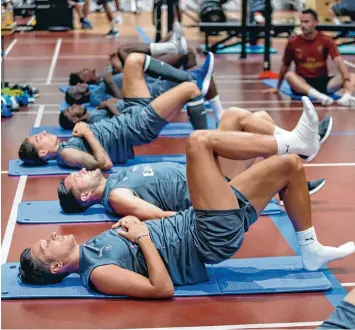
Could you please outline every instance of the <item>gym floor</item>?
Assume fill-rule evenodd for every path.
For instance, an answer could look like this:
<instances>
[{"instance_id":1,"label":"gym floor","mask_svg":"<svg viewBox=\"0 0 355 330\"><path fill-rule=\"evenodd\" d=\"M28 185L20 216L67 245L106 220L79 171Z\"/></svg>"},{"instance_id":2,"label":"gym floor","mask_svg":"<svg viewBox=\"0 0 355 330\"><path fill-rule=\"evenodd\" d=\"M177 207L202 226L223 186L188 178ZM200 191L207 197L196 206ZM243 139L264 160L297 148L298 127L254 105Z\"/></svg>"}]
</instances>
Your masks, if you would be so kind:
<instances>
[{"instance_id":1,"label":"gym floor","mask_svg":"<svg viewBox=\"0 0 355 330\"><path fill-rule=\"evenodd\" d=\"M57 87L67 84L69 72L85 67L94 67L101 71L107 63L107 53L115 51L119 43L141 41L134 26L141 26L151 38L154 34L150 14L135 15L123 14L124 24L119 27L121 35L118 41L101 38L108 30L102 14L95 14L97 22L102 22L100 27L93 32L81 32L77 31L65 33L37 32L25 33L6 38L5 80L20 83L31 82L40 89L40 95L34 104L17 112L9 119L2 119L1 163L2 195L1 223L2 263L17 261L22 250L53 231L62 234L73 233L80 243L110 227L110 223L101 223L62 225L16 225L17 206L20 201L57 199L56 190L60 177L7 177L8 161L17 157L18 147L33 126L58 124L58 104L64 99ZM313 328L329 316L333 309L329 296L321 293L281 294L180 298L164 301L112 300L59 299L2 301L2 328L32 329L101 328L213 327L219 329L270 328ZM333 132L315 160L306 170L309 179L326 178L326 186L312 198L313 220L321 244L337 246L354 239L355 227L355 206L354 199L355 175L355 111L350 109L336 106L325 108L318 105L317 109L320 119L329 114L334 118ZM251 111L266 110L279 126L289 129L294 127L301 113L301 103L275 96L264 95L260 92L266 87L256 78L263 69L263 59L261 55L250 55L247 60L240 60L239 55L217 55L215 59L215 77L224 108L235 106L245 108ZM278 229L268 217L262 217L249 231L242 247L234 258L250 258L294 255L293 251ZM135 154L183 153L186 140L182 138L160 138L151 144L137 148ZM355 254L345 259L332 263L328 266L347 292L355 286ZM273 47L280 51L272 57L272 69L277 72L286 40L273 40ZM198 46L204 39L196 29L185 30L191 48ZM346 60L355 62L355 56L347 56ZM188 121L183 113L178 120Z\"/></svg>"}]
</instances>

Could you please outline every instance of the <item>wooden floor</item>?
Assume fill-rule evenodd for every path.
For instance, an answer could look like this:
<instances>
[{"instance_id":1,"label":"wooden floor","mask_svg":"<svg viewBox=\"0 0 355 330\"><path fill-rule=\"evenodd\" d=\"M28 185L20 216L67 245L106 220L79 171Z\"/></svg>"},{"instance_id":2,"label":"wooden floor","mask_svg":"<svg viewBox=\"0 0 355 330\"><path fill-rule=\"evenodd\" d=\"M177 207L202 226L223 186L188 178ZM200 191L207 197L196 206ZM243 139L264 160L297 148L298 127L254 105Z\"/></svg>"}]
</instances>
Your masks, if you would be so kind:
<instances>
[{"instance_id":1,"label":"wooden floor","mask_svg":"<svg viewBox=\"0 0 355 330\"><path fill-rule=\"evenodd\" d=\"M22 250L53 230L61 234L74 233L80 243L107 229L111 225L102 223L61 225L16 225L17 206L19 202L29 200L56 200L56 187L61 177L20 178L8 177L7 173L9 160L17 157L19 145L34 125L58 124L58 105L64 98L57 88L67 83L69 73L82 67L94 67L101 71L107 63L107 53L115 51L119 43L141 41L134 26L139 25L152 37L153 31L149 14L137 16L124 14L124 24L120 27L121 37L116 41L106 40L99 35L109 29L103 25L99 32L37 33L18 34L13 37L7 38L5 48L10 49L5 59L6 81L29 82L40 88L41 95L33 105L18 112L10 119L2 119L1 128L1 156L2 202L1 217L2 262L18 261ZM322 293L275 294L269 295L188 298L179 298L168 301L106 300L19 300L2 302L2 328L36 329L63 329L76 328L85 329L225 326L219 329L304 327L315 328L316 323L328 317L333 309L331 295L341 295L355 285L355 255L343 260L331 263L330 268L345 289L326 295ZM339 245L355 238L355 111L335 106L327 109L317 106L319 116L332 115L334 120L333 133L311 166L305 167L309 179L324 177L327 183L324 189L312 197L313 220L320 240L325 245ZM274 119L278 125L287 129L293 128L300 116L301 104L278 97L262 95L260 91L266 88L256 78L263 68L262 56L254 55L243 61L236 55L216 56L215 77L224 107L239 106L253 111L266 110ZM263 217L251 228L242 247L235 257L244 258L294 255L293 251L278 229L269 218ZM137 154L184 153L185 139L160 138L149 145L138 148ZM276 40L273 45L280 52L272 57L272 69L278 70L285 41ZM198 46L203 39L195 29L186 32L191 46ZM355 62L355 58L348 55L347 60ZM187 120L182 116L179 120Z\"/></svg>"}]
</instances>

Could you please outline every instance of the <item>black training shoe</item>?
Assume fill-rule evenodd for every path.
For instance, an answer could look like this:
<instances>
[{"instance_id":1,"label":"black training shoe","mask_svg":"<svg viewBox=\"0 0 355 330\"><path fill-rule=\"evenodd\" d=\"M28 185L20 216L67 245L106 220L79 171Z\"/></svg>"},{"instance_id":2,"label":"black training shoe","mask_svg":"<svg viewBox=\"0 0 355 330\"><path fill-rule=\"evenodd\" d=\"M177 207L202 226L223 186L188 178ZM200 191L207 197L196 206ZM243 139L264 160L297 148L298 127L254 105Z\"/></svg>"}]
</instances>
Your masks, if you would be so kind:
<instances>
[{"instance_id":1,"label":"black training shoe","mask_svg":"<svg viewBox=\"0 0 355 330\"><path fill-rule=\"evenodd\" d=\"M321 178L316 180L311 181L307 181L307 182L309 193L310 196L314 194L320 190L321 189L322 189L326 182L325 179ZM279 198L280 200L279 204L283 206L284 205L283 200L283 196L280 192L279 194Z\"/></svg>"},{"instance_id":2,"label":"black training shoe","mask_svg":"<svg viewBox=\"0 0 355 330\"><path fill-rule=\"evenodd\" d=\"M319 128L319 132L320 146L321 146L325 143L328 138L330 134L332 129L333 121L332 117L328 116L327 116L321 120L318 127ZM308 156L298 155L307 162L311 162L317 155L319 151L319 149L317 152L309 156Z\"/></svg>"}]
</instances>

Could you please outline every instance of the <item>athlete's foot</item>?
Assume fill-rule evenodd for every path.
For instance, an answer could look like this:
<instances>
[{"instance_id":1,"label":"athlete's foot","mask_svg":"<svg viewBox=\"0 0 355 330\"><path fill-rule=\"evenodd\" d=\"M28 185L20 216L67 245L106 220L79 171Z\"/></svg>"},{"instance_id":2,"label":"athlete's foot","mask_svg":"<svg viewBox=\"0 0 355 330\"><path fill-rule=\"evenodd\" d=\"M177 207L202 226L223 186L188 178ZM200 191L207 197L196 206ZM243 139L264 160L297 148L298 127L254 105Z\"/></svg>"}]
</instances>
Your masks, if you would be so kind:
<instances>
[{"instance_id":1,"label":"athlete's foot","mask_svg":"<svg viewBox=\"0 0 355 330\"><path fill-rule=\"evenodd\" d=\"M345 93L341 98L336 101L336 103L342 106L347 106L353 108L355 107L355 97L354 97L350 94L349 93Z\"/></svg>"},{"instance_id":2,"label":"athlete's foot","mask_svg":"<svg viewBox=\"0 0 355 330\"><path fill-rule=\"evenodd\" d=\"M338 260L343 258L355 252L355 246L354 242L349 242L336 248L337 247L330 247L321 245L319 242L314 242L305 246L301 246L301 254L302 258L303 266L306 270L313 271L319 270L324 265L332 261Z\"/></svg>"},{"instance_id":3,"label":"athlete's foot","mask_svg":"<svg viewBox=\"0 0 355 330\"><path fill-rule=\"evenodd\" d=\"M324 96L320 101L323 106L329 106L333 104L334 102L334 100L328 96L324 94Z\"/></svg>"},{"instance_id":4,"label":"athlete's foot","mask_svg":"<svg viewBox=\"0 0 355 330\"><path fill-rule=\"evenodd\" d=\"M111 39L115 39L119 37L119 33L118 30L115 30L111 29L105 36L105 38Z\"/></svg>"},{"instance_id":5,"label":"athlete's foot","mask_svg":"<svg viewBox=\"0 0 355 330\"><path fill-rule=\"evenodd\" d=\"M185 38L186 37L182 37L178 39L176 39L172 38L171 43L173 43L176 47L176 52L177 54L181 54L186 55L188 52L188 47L187 42Z\"/></svg>"},{"instance_id":6,"label":"athlete's foot","mask_svg":"<svg viewBox=\"0 0 355 330\"><path fill-rule=\"evenodd\" d=\"M196 82L198 87L200 88L202 96L206 96L207 93L209 88L214 67L214 57L213 53L209 52L207 55L206 59L202 66L198 69L190 71L193 78Z\"/></svg>"},{"instance_id":7,"label":"athlete's foot","mask_svg":"<svg viewBox=\"0 0 355 330\"><path fill-rule=\"evenodd\" d=\"M324 143L325 143L328 138L330 134L332 129L333 121L332 117L328 116L327 116L321 120L318 127L319 133L318 131L319 137L319 141L321 147ZM311 162L317 155L318 151L312 155L308 156L300 155L299 156L307 162Z\"/></svg>"},{"instance_id":8,"label":"athlete's foot","mask_svg":"<svg viewBox=\"0 0 355 330\"><path fill-rule=\"evenodd\" d=\"M287 134L292 134L294 138L294 143L297 149L301 151L296 153L308 156L312 155L318 152L320 147L318 131L319 127L319 121L317 113L314 107L309 98L304 96L302 97L303 107L303 113L294 130Z\"/></svg>"}]
</instances>

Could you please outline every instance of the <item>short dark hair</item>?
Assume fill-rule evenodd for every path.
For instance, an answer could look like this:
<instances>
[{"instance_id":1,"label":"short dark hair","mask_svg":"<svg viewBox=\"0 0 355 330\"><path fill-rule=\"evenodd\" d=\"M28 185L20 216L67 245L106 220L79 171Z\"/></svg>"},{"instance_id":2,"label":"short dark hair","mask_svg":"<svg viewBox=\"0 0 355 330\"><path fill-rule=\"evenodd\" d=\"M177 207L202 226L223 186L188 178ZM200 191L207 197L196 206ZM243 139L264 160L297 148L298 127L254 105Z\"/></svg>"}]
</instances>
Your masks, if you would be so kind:
<instances>
[{"instance_id":1,"label":"short dark hair","mask_svg":"<svg viewBox=\"0 0 355 330\"><path fill-rule=\"evenodd\" d=\"M84 81L79 77L78 73L77 73L71 72L73 73L70 73L69 79L69 83L72 87L73 86L79 83L83 83Z\"/></svg>"},{"instance_id":2,"label":"short dark hair","mask_svg":"<svg viewBox=\"0 0 355 330\"><path fill-rule=\"evenodd\" d=\"M65 111L61 111L59 117L59 124L63 129L68 130L73 130L74 126L75 126L74 122L73 122L65 115Z\"/></svg>"},{"instance_id":3,"label":"short dark hair","mask_svg":"<svg viewBox=\"0 0 355 330\"><path fill-rule=\"evenodd\" d=\"M21 145L18 153L19 157L24 163L25 165L38 166L42 166L46 164L46 161L45 161L39 157L38 152L33 144L31 144L28 140L28 138L26 138Z\"/></svg>"},{"instance_id":4,"label":"short dark hair","mask_svg":"<svg viewBox=\"0 0 355 330\"><path fill-rule=\"evenodd\" d=\"M309 8L304 10L303 9L302 14L308 14L312 15L314 19L318 21L318 16L317 12L313 9L311 8Z\"/></svg>"},{"instance_id":5,"label":"short dark hair","mask_svg":"<svg viewBox=\"0 0 355 330\"><path fill-rule=\"evenodd\" d=\"M72 95L72 88L69 88L66 92L65 97L65 101L69 104L71 105L76 104L81 104L86 103L90 101L90 94L82 95L81 95L79 99L74 99ZM74 85L73 87L75 87Z\"/></svg>"},{"instance_id":6,"label":"short dark hair","mask_svg":"<svg viewBox=\"0 0 355 330\"><path fill-rule=\"evenodd\" d=\"M66 187L64 183L64 179L59 183L57 191L60 204L60 205L62 209L65 213L79 213L84 211L90 206L83 205L78 202L71 190Z\"/></svg>"},{"instance_id":7,"label":"short dark hair","mask_svg":"<svg viewBox=\"0 0 355 330\"><path fill-rule=\"evenodd\" d=\"M18 277L23 283L40 285L55 284L61 282L70 273L59 273L53 274L50 269L49 265L40 260L33 258L31 252L31 248L26 248L22 253L20 257L20 263Z\"/></svg>"}]
</instances>

